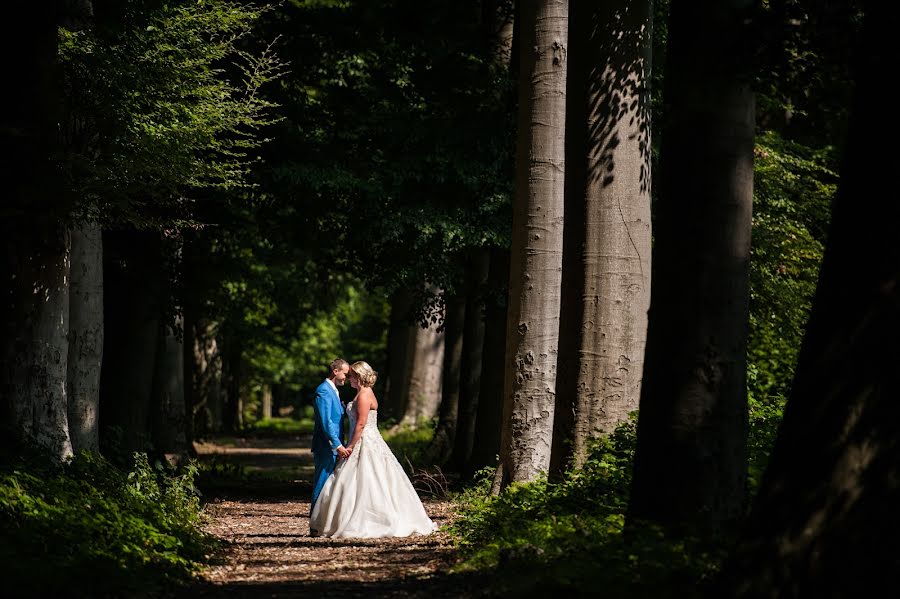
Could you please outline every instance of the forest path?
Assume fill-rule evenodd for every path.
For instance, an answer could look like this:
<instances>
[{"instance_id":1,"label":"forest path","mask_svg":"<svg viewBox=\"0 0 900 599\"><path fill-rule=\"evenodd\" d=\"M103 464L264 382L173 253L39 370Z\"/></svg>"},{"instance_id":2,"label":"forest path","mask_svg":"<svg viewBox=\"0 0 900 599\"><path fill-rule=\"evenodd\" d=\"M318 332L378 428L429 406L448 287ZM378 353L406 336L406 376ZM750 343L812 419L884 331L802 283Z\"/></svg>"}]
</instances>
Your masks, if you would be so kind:
<instances>
[{"instance_id":1,"label":"forest path","mask_svg":"<svg viewBox=\"0 0 900 599\"><path fill-rule=\"evenodd\" d=\"M218 464L226 474L235 464L243 467L242 476L229 482L226 477L205 487L201 484L210 520L205 528L223 542L224 550L221 556L204 574L198 583L185 590L184 597L339 597L343 599L359 597L475 597L478 582L467 576L448 573L457 556L446 533L440 531L426 537L383 539L326 539L309 537L310 483L312 464L308 436L283 436L275 438L247 439L225 439L197 444L200 460ZM445 500L425 500L424 505L431 518L440 525L446 524L451 516L450 503Z\"/></svg>"}]
</instances>

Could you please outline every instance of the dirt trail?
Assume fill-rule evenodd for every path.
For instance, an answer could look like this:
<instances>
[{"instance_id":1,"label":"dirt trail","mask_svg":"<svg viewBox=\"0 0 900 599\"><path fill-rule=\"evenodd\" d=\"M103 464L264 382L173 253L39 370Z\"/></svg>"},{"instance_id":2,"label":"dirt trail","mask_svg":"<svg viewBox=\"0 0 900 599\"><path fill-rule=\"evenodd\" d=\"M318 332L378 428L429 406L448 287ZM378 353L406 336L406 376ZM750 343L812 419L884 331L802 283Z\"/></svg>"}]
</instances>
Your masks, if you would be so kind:
<instances>
[{"instance_id":1,"label":"dirt trail","mask_svg":"<svg viewBox=\"0 0 900 599\"><path fill-rule=\"evenodd\" d=\"M213 488L207 498L207 511L211 517L207 530L225 542L225 549L220 562L214 564L197 584L186 590L184 597L339 597L343 599L359 597L474 597L480 581L448 572L456 557L446 533L440 531L429 536L392 539L327 539L310 537L308 519L312 457L308 450L308 441L301 437L286 437L281 439L232 440L222 444L206 443L196 446L202 459L227 464L240 464L255 473L257 479ZM446 524L451 515L449 502L426 499L424 508L438 525Z\"/></svg>"}]
</instances>

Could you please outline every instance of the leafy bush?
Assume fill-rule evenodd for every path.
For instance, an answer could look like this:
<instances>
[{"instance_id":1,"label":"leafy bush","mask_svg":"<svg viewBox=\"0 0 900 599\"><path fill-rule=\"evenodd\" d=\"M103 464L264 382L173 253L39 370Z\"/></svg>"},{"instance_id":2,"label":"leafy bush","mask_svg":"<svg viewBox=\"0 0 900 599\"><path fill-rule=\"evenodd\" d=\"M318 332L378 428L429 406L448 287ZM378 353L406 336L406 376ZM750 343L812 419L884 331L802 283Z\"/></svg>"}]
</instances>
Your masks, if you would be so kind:
<instances>
[{"instance_id":1,"label":"leafy bush","mask_svg":"<svg viewBox=\"0 0 900 599\"><path fill-rule=\"evenodd\" d=\"M703 582L715 571L721 557L719 548L703 546L696 540L676 540L665 537L660 530L643 525L624 526L636 435L634 421L621 425L613 435L596 442L583 469L568 471L561 482L537 481L525 484L513 484L496 498L489 495L492 473L490 469L482 470L476 478L476 483L456 498L458 516L449 529L464 558L459 570L497 570L496 591L501 594L540 595L555 591L585 595L644 597L695 597L700 595Z\"/></svg>"},{"instance_id":2,"label":"leafy bush","mask_svg":"<svg viewBox=\"0 0 900 599\"><path fill-rule=\"evenodd\" d=\"M82 453L63 466L51 466L36 460L22 460L0 469L0 567L5 584L28 596L63 594L67 596L102 596L152 592L190 578L214 545L214 540L200 530L202 515L194 484L197 469L192 463L177 471L161 464L150 466L146 454L135 454L131 472L123 472L96 454Z\"/></svg>"}]
</instances>

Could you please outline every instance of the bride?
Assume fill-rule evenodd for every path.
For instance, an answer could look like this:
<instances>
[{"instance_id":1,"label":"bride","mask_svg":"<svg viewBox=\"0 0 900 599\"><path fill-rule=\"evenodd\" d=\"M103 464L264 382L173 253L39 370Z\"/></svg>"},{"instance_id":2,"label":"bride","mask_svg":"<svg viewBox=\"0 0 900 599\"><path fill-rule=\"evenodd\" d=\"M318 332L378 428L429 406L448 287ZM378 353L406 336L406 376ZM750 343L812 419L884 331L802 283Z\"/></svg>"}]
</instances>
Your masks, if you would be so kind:
<instances>
[{"instance_id":1,"label":"bride","mask_svg":"<svg viewBox=\"0 0 900 599\"><path fill-rule=\"evenodd\" d=\"M314 536L364 538L389 537L402 537L414 534L427 534L436 529L436 525L431 521L405 472L381 436L377 426L377 400L371 387L375 382L377 374L366 362L358 361L351 365L348 377L357 394L347 407L352 437L348 447L351 452L349 458L340 461L333 473L327 480L310 514L310 529Z\"/></svg>"}]
</instances>

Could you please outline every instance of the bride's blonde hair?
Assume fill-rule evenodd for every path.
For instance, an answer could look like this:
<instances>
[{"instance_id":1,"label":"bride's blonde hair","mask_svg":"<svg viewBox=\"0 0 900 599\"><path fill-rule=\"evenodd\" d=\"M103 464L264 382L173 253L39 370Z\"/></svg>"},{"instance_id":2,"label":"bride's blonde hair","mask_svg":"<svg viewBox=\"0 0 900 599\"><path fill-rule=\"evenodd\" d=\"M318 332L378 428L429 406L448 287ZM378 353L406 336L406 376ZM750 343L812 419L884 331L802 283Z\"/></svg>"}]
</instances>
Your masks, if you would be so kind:
<instances>
[{"instance_id":1,"label":"bride's blonde hair","mask_svg":"<svg viewBox=\"0 0 900 599\"><path fill-rule=\"evenodd\" d=\"M357 361L349 367L357 374L361 385L367 387L372 387L375 383L377 379L377 373L369 364L364 361Z\"/></svg>"}]
</instances>

